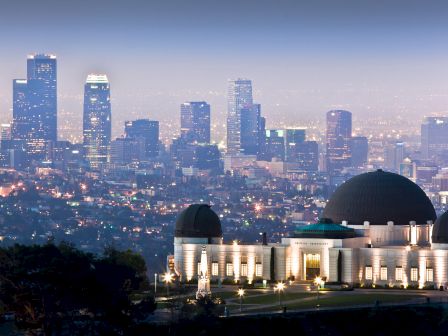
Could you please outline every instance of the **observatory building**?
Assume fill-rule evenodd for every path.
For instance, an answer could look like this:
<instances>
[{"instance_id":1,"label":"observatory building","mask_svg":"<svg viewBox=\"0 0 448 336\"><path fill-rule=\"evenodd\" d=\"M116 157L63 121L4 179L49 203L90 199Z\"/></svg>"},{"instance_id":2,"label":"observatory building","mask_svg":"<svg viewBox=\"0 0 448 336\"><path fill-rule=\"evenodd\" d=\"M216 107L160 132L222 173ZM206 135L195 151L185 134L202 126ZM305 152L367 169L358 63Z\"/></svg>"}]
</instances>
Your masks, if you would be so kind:
<instances>
[{"instance_id":1,"label":"observatory building","mask_svg":"<svg viewBox=\"0 0 448 336\"><path fill-rule=\"evenodd\" d=\"M300 227L287 238L282 238L279 243L268 244L264 236L262 244L224 244L220 220L210 206L202 204L191 205L181 213L176 222L174 243L173 270L183 282L198 278L202 251L206 249L208 273L211 281L231 280L251 283L263 280L311 280L319 275L327 281L365 285L372 284L395 286L446 286L448 282L448 212L437 218L433 205L422 189L407 178L396 174L378 170L353 177L338 188L328 202L318 223Z\"/></svg>"}]
</instances>

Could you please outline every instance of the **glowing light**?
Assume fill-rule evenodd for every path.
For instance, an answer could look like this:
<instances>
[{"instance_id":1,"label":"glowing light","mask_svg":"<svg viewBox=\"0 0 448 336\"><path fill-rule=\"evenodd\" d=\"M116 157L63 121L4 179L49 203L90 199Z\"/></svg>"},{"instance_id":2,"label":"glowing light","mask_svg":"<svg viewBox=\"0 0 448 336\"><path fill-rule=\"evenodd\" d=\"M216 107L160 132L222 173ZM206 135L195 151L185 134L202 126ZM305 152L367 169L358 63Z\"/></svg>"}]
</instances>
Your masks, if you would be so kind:
<instances>
[{"instance_id":1,"label":"glowing light","mask_svg":"<svg viewBox=\"0 0 448 336\"><path fill-rule=\"evenodd\" d=\"M169 272L165 272L167 273L163 274L163 281L167 284L171 283L173 280L173 275Z\"/></svg>"},{"instance_id":2,"label":"glowing light","mask_svg":"<svg viewBox=\"0 0 448 336\"><path fill-rule=\"evenodd\" d=\"M237 294L239 297L243 297L245 294L245 290L243 288L239 288L237 292Z\"/></svg>"}]
</instances>

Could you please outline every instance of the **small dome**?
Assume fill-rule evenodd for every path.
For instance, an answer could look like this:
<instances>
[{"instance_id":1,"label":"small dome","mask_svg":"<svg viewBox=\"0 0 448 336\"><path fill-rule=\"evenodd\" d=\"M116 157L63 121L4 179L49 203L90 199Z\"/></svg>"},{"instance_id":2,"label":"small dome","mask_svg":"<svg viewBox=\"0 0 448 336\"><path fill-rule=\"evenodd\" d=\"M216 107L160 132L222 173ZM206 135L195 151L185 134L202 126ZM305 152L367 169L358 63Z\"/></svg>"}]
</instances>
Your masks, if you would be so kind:
<instances>
[{"instance_id":1,"label":"small dome","mask_svg":"<svg viewBox=\"0 0 448 336\"><path fill-rule=\"evenodd\" d=\"M437 218L437 219L433 227L432 234L432 243L447 244L448 244L448 211L447 211Z\"/></svg>"},{"instance_id":2,"label":"small dome","mask_svg":"<svg viewBox=\"0 0 448 336\"><path fill-rule=\"evenodd\" d=\"M192 204L180 213L176 221L175 233L175 237L205 238L222 237L222 232L220 219L214 211L206 204Z\"/></svg>"},{"instance_id":3,"label":"small dome","mask_svg":"<svg viewBox=\"0 0 448 336\"><path fill-rule=\"evenodd\" d=\"M366 220L372 225L386 225L388 221L393 221L395 225L406 225L413 221L419 224L425 224L436 219L436 214L433 206L430 200L419 186L403 176L393 173L378 170L376 171L362 174L354 177L342 184L332 195L323 212L323 217L331 219L335 223L341 223L346 220L350 224L363 224Z\"/></svg>"}]
</instances>

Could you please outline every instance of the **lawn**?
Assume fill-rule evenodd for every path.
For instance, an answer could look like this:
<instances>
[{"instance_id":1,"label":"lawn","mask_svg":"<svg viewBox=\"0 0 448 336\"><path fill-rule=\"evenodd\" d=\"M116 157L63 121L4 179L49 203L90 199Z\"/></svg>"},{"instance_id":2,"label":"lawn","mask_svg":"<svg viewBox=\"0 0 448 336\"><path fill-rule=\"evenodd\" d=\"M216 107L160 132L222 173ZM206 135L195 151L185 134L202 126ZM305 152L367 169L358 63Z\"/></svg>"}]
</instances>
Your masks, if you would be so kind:
<instances>
[{"instance_id":1,"label":"lawn","mask_svg":"<svg viewBox=\"0 0 448 336\"><path fill-rule=\"evenodd\" d=\"M279 297L278 293L272 293L263 295L248 297L243 299L243 304L273 304L279 301ZM281 298L283 302L300 299L308 298L313 296L313 294L308 292L299 292L291 293L285 292L281 294Z\"/></svg>"},{"instance_id":2,"label":"lawn","mask_svg":"<svg viewBox=\"0 0 448 336\"><path fill-rule=\"evenodd\" d=\"M377 294L373 293L371 294L355 294L332 296L326 297L322 295L319 300L320 307L324 308L327 307L336 307L353 306L374 304L377 300L380 305L386 303L401 303L413 300L417 298L424 298L420 295L410 295L388 294ZM311 300L300 302L293 303L285 306L291 309L303 309L314 308L317 303L317 299L315 300Z\"/></svg>"}]
</instances>

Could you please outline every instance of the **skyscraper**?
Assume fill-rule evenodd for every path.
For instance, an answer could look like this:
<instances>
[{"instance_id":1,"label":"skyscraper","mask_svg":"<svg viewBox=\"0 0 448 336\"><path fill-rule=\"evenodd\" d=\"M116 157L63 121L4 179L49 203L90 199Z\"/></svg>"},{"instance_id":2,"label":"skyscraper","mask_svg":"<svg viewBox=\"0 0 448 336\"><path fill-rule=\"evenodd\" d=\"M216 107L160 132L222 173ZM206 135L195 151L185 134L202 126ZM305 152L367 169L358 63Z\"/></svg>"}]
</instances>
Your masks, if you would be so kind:
<instances>
[{"instance_id":1,"label":"skyscraper","mask_svg":"<svg viewBox=\"0 0 448 336\"><path fill-rule=\"evenodd\" d=\"M125 121L125 130L126 138L139 139L144 142L144 154L143 156L145 159L157 157L159 153L159 121L157 121L146 119L140 119L132 121Z\"/></svg>"},{"instance_id":2,"label":"skyscraper","mask_svg":"<svg viewBox=\"0 0 448 336\"><path fill-rule=\"evenodd\" d=\"M210 143L210 105L203 101L201 102L186 102L182 104L180 109L181 115L181 136L185 138L187 142L192 143Z\"/></svg>"},{"instance_id":3,"label":"skyscraper","mask_svg":"<svg viewBox=\"0 0 448 336\"><path fill-rule=\"evenodd\" d=\"M84 89L84 103L83 126L83 131L85 158L91 168L97 169L101 163L105 163L109 161L111 138L111 115L110 92L110 87L108 79L106 75L100 75L90 74L87 78Z\"/></svg>"},{"instance_id":4,"label":"skyscraper","mask_svg":"<svg viewBox=\"0 0 448 336\"><path fill-rule=\"evenodd\" d=\"M357 168L362 167L366 165L368 161L368 140L366 137L362 136L355 136L357 137L352 137L351 142L351 166Z\"/></svg>"},{"instance_id":5,"label":"skyscraper","mask_svg":"<svg viewBox=\"0 0 448 336\"><path fill-rule=\"evenodd\" d=\"M345 167L349 167L351 164L351 151L350 149L352 133L352 116L351 112L340 110L334 110L327 112L326 121L327 125L326 134L326 145L327 171L331 174L339 172Z\"/></svg>"},{"instance_id":6,"label":"skyscraper","mask_svg":"<svg viewBox=\"0 0 448 336\"><path fill-rule=\"evenodd\" d=\"M240 126L241 130L240 143L240 149L243 154L250 155L258 155L260 151L260 134L261 112L261 104L251 104L253 105L241 108L240 113L240 119L241 123Z\"/></svg>"},{"instance_id":7,"label":"skyscraper","mask_svg":"<svg viewBox=\"0 0 448 336\"><path fill-rule=\"evenodd\" d=\"M423 122L421 126L421 149L422 155L424 159L429 159L437 157L448 153L448 117L426 117Z\"/></svg>"},{"instance_id":8,"label":"skyscraper","mask_svg":"<svg viewBox=\"0 0 448 336\"><path fill-rule=\"evenodd\" d=\"M281 129L266 129L266 143L265 147L266 153L264 153L264 157L269 161L275 158L280 161L284 161L285 157L285 130Z\"/></svg>"},{"instance_id":9,"label":"skyscraper","mask_svg":"<svg viewBox=\"0 0 448 336\"><path fill-rule=\"evenodd\" d=\"M252 84L251 80L245 79L237 79L235 80L230 80L228 84L228 104L227 127L227 154L237 154L241 152L241 109L252 107L253 103L252 88Z\"/></svg>"},{"instance_id":10,"label":"skyscraper","mask_svg":"<svg viewBox=\"0 0 448 336\"><path fill-rule=\"evenodd\" d=\"M57 140L57 63L56 56L44 54L37 54L33 55L29 55L27 61L27 79L15 79L13 82L13 114L12 137L16 147L26 152L29 160L41 161L49 157L49 150Z\"/></svg>"},{"instance_id":11,"label":"skyscraper","mask_svg":"<svg viewBox=\"0 0 448 336\"><path fill-rule=\"evenodd\" d=\"M57 142L57 64L55 55L41 54L29 55L27 61L27 77L30 96L30 106L33 111L33 115L37 117L39 124L38 131L43 139L49 141Z\"/></svg>"},{"instance_id":12,"label":"skyscraper","mask_svg":"<svg viewBox=\"0 0 448 336\"><path fill-rule=\"evenodd\" d=\"M286 129L285 131L286 135L285 140L285 160L289 162L296 162L297 158L298 151L297 150L300 144L304 142L305 140L305 129Z\"/></svg>"}]
</instances>

